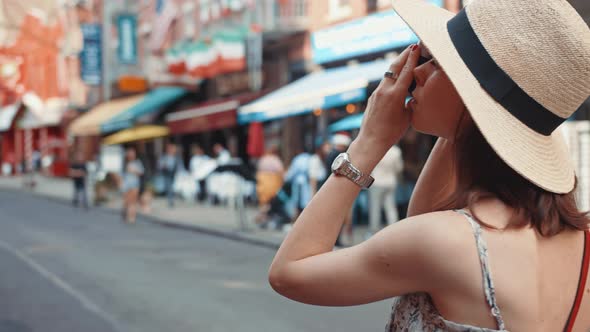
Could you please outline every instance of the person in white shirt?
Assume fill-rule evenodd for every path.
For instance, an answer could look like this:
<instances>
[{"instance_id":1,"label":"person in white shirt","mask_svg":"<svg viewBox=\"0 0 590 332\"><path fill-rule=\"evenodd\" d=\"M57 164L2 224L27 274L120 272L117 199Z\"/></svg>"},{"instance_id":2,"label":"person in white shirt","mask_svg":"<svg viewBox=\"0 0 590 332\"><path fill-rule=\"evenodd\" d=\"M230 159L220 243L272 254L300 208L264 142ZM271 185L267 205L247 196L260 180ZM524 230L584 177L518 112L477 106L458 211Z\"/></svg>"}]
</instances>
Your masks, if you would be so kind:
<instances>
[{"instance_id":1,"label":"person in white shirt","mask_svg":"<svg viewBox=\"0 0 590 332\"><path fill-rule=\"evenodd\" d=\"M217 143L213 146L213 150L215 154L217 162L219 166L224 165L230 162L231 160L231 156L229 152L222 144L218 143Z\"/></svg>"},{"instance_id":2,"label":"person in white shirt","mask_svg":"<svg viewBox=\"0 0 590 332\"><path fill-rule=\"evenodd\" d=\"M205 165L209 162L211 158L205 154L203 148L199 145L195 145L192 150L193 154L190 161L190 171L192 176L195 181L196 185L197 200L201 202L207 197L206 180L200 176L200 172Z\"/></svg>"},{"instance_id":3,"label":"person in white shirt","mask_svg":"<svg viewBox=\"0 0 590 332\"><path fill-rule=\"evenodd\" d=\"M380 230L382 208L384 208L388 224L392 224L398 221L399 217L395 202L395 193L398 181L397 180L403 169L403 162L401 150L398 146L394 145L388 151L383 158L374 169L372 175L375 179L373 184L369 189L369 230L368 237Z\"/></svg>"}]
</instances>

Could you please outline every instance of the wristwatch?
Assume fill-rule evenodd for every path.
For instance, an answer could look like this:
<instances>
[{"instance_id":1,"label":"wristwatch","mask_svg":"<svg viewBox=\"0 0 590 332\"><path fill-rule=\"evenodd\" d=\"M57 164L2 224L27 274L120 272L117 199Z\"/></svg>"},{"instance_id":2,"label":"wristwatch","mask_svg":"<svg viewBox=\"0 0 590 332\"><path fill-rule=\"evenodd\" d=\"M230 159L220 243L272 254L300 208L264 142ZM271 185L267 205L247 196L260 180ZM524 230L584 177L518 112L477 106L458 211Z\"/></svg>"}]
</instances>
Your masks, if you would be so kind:
<instances>
[{"instance_id":1,"label":"wristwatch","mask_svg":"<svg viewBox=\"0 0 590 332\"><path fill-rule=\"evenodd\" d=\"M366 189L370 187L374 181L374 179L372 176L365 174L353 165L352 164L348 153L345 152L338 155L334 161L331 168L333 173L338 176L343 176L350 180L354 183L361 187L362 189Z\"/></svg>"}]
</instances>

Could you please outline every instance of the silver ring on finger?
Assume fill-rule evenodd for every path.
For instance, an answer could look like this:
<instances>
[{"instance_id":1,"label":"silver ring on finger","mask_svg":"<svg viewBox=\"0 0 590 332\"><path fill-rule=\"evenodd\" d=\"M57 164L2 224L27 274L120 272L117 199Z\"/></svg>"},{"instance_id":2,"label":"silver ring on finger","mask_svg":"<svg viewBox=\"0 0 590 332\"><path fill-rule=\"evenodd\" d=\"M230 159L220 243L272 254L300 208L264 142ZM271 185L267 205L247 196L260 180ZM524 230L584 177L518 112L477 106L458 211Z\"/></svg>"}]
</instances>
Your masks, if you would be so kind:
<instances>
[{"instance_id":1,"label":"silver ring on finger","mask_svg":"<svg viewBox=\"0 0 590 332\"><path fill-rule=\"evenodd\" d=\"M394 80L394 81L398 79L399 75L400 74L395 73L392 71L387 71L384 73L384 77L387 78Z\"/></svg>"}]
</instances>

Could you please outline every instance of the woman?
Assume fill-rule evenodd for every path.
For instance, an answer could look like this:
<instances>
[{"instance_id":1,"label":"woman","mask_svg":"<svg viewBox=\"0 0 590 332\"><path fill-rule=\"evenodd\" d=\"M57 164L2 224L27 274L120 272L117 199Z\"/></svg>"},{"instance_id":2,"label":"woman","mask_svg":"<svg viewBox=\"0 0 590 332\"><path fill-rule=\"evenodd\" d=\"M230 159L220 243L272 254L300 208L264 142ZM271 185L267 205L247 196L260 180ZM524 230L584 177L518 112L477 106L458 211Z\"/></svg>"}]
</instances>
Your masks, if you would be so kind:
<instances>
[{"instance_id":1,"label":"woman","mask_svg":"<svg viewBox=\"0 0 590 332\"><path fill-rule=\"evenodd\" d=\"M258 200L261 207L268 204L271 199L275 196L280 189L283 183L283 178L285 171L284 165L278 154L278 147L274 145L268 148L262 157L258 160L256 173L257 183L257 188L256 188Z\"/></svg>"},{"instance_id":2,"label":"woman","mask_svg":"<svg viewBox=\"0 0 590 332\"><path fill-rule=\"evenodd\" d=\"M270 209L270 203L280 190L283 183L283 177L285 172L284 165L278 154L278 146L274 145L270 145L266 150L263 156L258 160L256 174L256 193L258 200L258 214L256 217L256 224L262 227L266 227L269 217L268 213Z\"/></svg>"},{"instance_id":3,"label":"woman","mask_svg":"<svg viewBox=\"0 0 590 332\"><path fill-rule=\"evenodd\" d=\"M294 300L315 305L339 306L358 305L395 297L388 331L589 331L590 325L590 293L587 269L590 253L588 217L577 210L574 197L575 175L558 125L571 115L590 94L590 29L565 0L475 0L457 16L417 0L393 0L394 8L419 36L434 58L418 66L422 46L413 45L401 54L371 97L359 135L348 150L349 164L343 155L333 167L340 175L351 163L365 174L349 178L345 175L331 176L302 214L277 253L269 272L269 281L276 291ZM398 141L409 125L424 133L440 136L419 179L409 207L409 218L388 227L358 246L332 251L344 215L363 186L371 183L367 177L388 148ZM407 110L404 106L405 95L414 78L417 84Z\"/></svg>"},{"instance_id":4,"label":"woman","mask_svg":"<svg viewBox=\"0 0 590 332\"><path fill-rule=\"evenodd\" d=\"M123 209L122 214L124 221L130 224L134 224L136 220L136 217L138 201L140 185L140 179L144 172L144 167L140 160L137 158L135 148L129 147L126 151L126 157L123 178L122 191L124 196Z\"/></svg>"}]
</instances>

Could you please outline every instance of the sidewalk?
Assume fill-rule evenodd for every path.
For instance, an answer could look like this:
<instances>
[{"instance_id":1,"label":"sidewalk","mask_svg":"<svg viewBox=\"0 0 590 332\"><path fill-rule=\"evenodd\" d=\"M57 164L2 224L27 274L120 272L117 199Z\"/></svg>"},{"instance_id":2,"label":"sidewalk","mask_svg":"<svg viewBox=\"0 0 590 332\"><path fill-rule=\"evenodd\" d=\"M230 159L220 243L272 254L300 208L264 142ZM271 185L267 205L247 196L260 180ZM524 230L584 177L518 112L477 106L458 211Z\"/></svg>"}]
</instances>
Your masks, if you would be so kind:
<instances>
[{"instance_id":1,"label":"sidewalk","mask_svg":"<svg viewBox=\"0 0 590 332\"><path fill-rule=\"evenodd\" d=\"M278 248L287 233L279 231L263 230L256 226L253 221L257 210L250 207L245 209L245 225L240 225L238 212L231 207L221 206L211 206L199 205L193 202L188 202L178 199L174 209L169 209L165 198L157 198L153 200L151 212L139 214L145 219L165 226L185 229L209 234L240 241L273 248ZM0 190L16 190L26 192L64 202L69 204L73 193L73 186L70 179L55 178L35 175L36 187L32 189L24 187L25 177L0 177ZM113 212L113 218L120 218L121 199L116 199L104 204L100 208ZM354 230L354 244L363 242L366 231L366 226L356 226ZM92 191L88 190L89 202L93 202Z\"/></svg>"}]
</instances>

